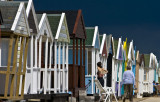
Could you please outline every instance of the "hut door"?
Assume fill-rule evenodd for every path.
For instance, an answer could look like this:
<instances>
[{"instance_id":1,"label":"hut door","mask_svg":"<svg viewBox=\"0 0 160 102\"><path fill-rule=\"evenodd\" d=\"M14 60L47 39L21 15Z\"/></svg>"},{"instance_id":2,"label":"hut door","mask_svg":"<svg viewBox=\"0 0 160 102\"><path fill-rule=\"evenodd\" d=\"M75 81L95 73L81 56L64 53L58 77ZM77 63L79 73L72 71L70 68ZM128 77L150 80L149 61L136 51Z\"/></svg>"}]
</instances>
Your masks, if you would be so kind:
<instances>
[{"instance_id":1,"label":"hut door","mask_svg":"<svg viewBox=\"0 0 160 102\"><path fill-rule=\"evenodd\" d=\"M108 69L107 80L107 86L110 87L111 87L112 83L111 85L112 79L112 54L109 53L108 59L107 60L107 64L108 68L106 69Z\"/></svg>"}]
</instances>

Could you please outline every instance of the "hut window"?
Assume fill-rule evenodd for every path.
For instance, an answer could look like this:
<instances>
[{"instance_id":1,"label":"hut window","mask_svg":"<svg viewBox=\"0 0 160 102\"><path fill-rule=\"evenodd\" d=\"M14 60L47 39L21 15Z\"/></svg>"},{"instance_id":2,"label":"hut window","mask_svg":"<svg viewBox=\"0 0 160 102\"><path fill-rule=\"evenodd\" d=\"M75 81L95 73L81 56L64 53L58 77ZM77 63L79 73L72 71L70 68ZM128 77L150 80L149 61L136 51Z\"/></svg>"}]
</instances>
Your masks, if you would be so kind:
<instances>
[{"instance_id":1,"label":"hut window","mask_svg":"<svg viewBox=\"0 0 160 102\"><path fill-rule=\"evenodd\" d=\"M7 59L8 61L8 54L9 40L7 39L2 39L1 42L1 66L7 66L7 61L8 63Z\"/></svg>"},{"instance_id":2,"label":"hut window","mask_svg":"<svg viewBox=\"0 0 160 102\"><path fill-rule=\"evenodd\" d=\"M8 52L10 39L3 39L2 37L1 44L1 66L7 66L8 62ZM13 61L14 47L14 42L13 44L12 50L11 63L11 67L13 65Z\"/></svg>"},{"instance_id":3,"label":"hut window","mask_svg":"<svg viewBox=\"0 0 160 102\"><path fill-rule=\"evenodd\" d=\"M91 75L92 69L92 55L91 51L88 51L88 75Z\"/></svg>"}]
</instances>

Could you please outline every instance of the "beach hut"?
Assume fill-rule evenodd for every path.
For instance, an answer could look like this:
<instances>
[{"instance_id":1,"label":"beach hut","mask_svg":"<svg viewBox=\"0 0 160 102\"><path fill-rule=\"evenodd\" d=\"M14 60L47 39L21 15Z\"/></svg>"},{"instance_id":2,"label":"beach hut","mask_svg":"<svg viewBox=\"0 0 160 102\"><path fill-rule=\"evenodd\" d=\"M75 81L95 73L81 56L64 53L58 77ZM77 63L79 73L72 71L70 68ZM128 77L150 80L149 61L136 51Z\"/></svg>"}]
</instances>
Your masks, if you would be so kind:
<instances>
[{"instance_id":1,"label":"beach hut","mask_svg":"<svg viewBox=\"0 0 160 102\"><path fill-rule=\"evenodd\" d=\"M53 52L51 59L53 59L51 63L51 72L48 73L51 78L47 80L49 81L48 84L49 86L51 83L50 91L51 91L57 94L68 93L68 47L70 42L70 38L68 28L66 17L65 13L61 13L63 14L47 14L47 15L51 28L54 39L54 45L53 49L55 49L51 52Z\"/></svg>"},{"instance_id":2,"label":"beach hut","mask_svg":"<svg viewBox=\"0 0 160 102\"><path fill-rule=\"evenodd\" d=\"M68 81L69 85L69 91L71 91L73 95L73 96L78 97L79 93L79 90L85 90L85 43L86 35L85 26L83 18L83 15L81 10L77 10L73 11L71 9L70 11L39 11L39 13L42 12L40 13L46 12L48 14L61 14L63 12L67 15L66 16L68 27L70 37L69 54L68 60L69 66L69 77ZM78 51L79 50L81 51Z\"/></svg>"},{"instance_id":3,"label":"beach hut","mask_svg":"<svg viewBox=\"0 0 160 102\"><path fill-rule=\"evenodd\" d=\"M36 37L37 39L35 43L36 43L35 46L36 46L35 49L36 58L35 62L37 63L37 67L35 73L37 76L34 81L38 82L37 83L35 86L35 87L37 91L36 93L40 94L41 92L42 96L38 98L43 99L44 99L45 95L46 94L50 94L50 84L48 84L50 80L49 80L51 77L50 73L51 71L51 64L52 58L51 60L52 54L52 50L54 38L52 34L52 32L50 24L46 13L42 13L44 14L40 14L38 15L37 13L37 19L39 23L39 33Z\"/></svg>"},{"instance_id":4,"label":"beach hut","mask_svg":"<svg viewBox=\"0 0 160 102\"><path fill-rule=\"evenodd\" d=\"M24 3L22 2L12 2L0 1L0 8L3 20L3 25L1 25L1 37L0 56L0 68L1 66L0 73L0 77L1 83L0 90L1 90L0 94L1 94L0 98L2 99L19 100L23 98L24 93L25 77L26 69L27 55L28 47L30 32L29 25L26 12ZM22 79L21 82L22 83L20 86L20 79Z\"/></svg>"},{"instance_id":5,"label":"beach hut","mask_svg":"<svg viewBox=\"0 0 160 102\"><path fill-rule=\"evenodd\" d=\"M100 54L99 52L100 56L100 61L102 62L102 66L106 71L107 69L107 45L106 34L102 34L104 35L100 35L99 39L100 37ZM107 74L105 74L104 77L104 87L107 87Z\"/></svg>"},{"instance_id":6,"label":"beach hut","mask_svg":"<svg viewBox=\"0 0 160 102\"><path fill-rule=\"evenodd\" d=\"M86 59L85 74L85 85L87 93L88 94L92 94L92 96L95 92L96 91L95 86L94 79L96 78L97 72L97 62L101 61L100 60L99 58L100 44L99 35L98 26L94 26L96 27L88 27L84 28L86 29L86 36L87 38L85 42L86 55Z\"/></svg>"},{"instance_id":7,"label":"beach hut","mask_svg":"<svg viewBox=\"0 0 160 102\"><path fill-rule=\"evenodd\" d=\"M142 98L143 94L143 89L142 91L143 86L144 72L144 66L145 62L144 58L144 54L140 54L139 51L137 51L136 56L136 68L135 81L137 90L134 92L137 94L137 98Z\"/></svg>"},{"instance_id":8,"label":"beach hut","mask_svg":"<svg viewBox=\"0 0 160 102\"><path fill-rule=\"evenodd\" d=\"M107 45L107 57L108 55L107 60L107 68L108 72L107 77L107 85L108 87L112 87L112 76L113 76L112 72L113 58L113 53L114 55L113 48L113 41L111 33L110 35L106 35Z\"/></svg>"},{"instance_id":9,"label":"beach hut","mask_svg":"<svg viewBox=\"0 0 160 102\"><path fill-rule=\"evenodd\" d=\"M37 48L36 43L37 39L36 37L39 33L39 31L37 19L35 12L34 5L33 6L33 1L31 0L27 1L24 2L25 5L27 18L29 23L30 31L30 38L28 50L27 62L26 71L27 69L26 74L25 83L24 92L25 94L28 93L34 94L32 93L37 93L37 87L36 89L34 85L37 85L37 82L35 81L37 77L35 77L36 75L34 71L36 70L33 70L37 68L37 61L34 60L37 59L36 54L34 53L38 53L35 50L36 46ZM19 1L12 1L15 2L21 2Z\"/></svg>"},{"instance_id":10,"label":"beach hut","mask_svg":"<svg viewBox=\"0 0 160 102\"><path fill-rule=\"evenodd\" d=\"M148 54L144 54L145 64L144 68L144 72L143 87L143 94L149 94L153 93L153 88L154 74L155 59L155 55L152 53Z\"/></svg>"},{"instance_id":11,"label":"beach hut","mask_svg":"<svg viewBox=\"0 0 160 102\"><path fill-rule=\"evenodd\" d=\"M121 91L122 77L122 67L123 55L123 51L122 47L123 49L122 42L121 38L120 38L116 40L114 40L115 57L115 67L114 72L115 70L115 77L114 75L115 79L115 91L117 96L120 97L121 97Z\"/></svg>"}]
</instances>

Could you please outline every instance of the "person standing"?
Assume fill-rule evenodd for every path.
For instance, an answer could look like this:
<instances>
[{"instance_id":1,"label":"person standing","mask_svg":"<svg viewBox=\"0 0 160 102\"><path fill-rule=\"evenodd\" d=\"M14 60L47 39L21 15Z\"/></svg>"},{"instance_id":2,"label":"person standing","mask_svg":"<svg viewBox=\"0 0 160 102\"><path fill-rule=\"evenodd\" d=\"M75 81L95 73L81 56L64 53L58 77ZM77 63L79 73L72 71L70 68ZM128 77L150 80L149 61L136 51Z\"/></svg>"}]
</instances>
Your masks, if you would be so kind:
<instances>
[{"instance_id":1,"label":"person standing","mask_svg":"<svg viewBox=\"0 0 160 102\"><path fill-rule=\"evenodd\" d=\"M103 75L108 73L108 71L103 68L102 67L102 63L100 62L98 62L97 65L98 72L97 73L98 79L100 83L102 86L103 88L104 86L104 82ZM104 96L104 94L102 94L100 102L103 102Z\"/></svg>"},{"instance_id":2,"label":"person standing","mask_svg":"<svg viewBox=\"0 0 160 102\"><path fill-rule=\"evenodd\" d=\"M104 82L103 75L108 73L108 71L103 68L102 67L102 63L100 62L97 63L98 72L97 73L99 82L101 83L102 87L104 87Z\"/></svg>"},{"instance_id":3,"label":"person standing","mask_svg":"<svg viewBox=\"0 0 160 102\"><path fill-rule=\"evenodd\" d=\"M133 85L135 85L135 78L134 74L131 70L131 67L129 66L127 66L127 72L126 70L123 74L123 78L124 92L124 97L123 102L125 102L126 97L127 99L127 93L129 96L128 95L130 102L133 102Z\"/></svg>"}]
</instances>

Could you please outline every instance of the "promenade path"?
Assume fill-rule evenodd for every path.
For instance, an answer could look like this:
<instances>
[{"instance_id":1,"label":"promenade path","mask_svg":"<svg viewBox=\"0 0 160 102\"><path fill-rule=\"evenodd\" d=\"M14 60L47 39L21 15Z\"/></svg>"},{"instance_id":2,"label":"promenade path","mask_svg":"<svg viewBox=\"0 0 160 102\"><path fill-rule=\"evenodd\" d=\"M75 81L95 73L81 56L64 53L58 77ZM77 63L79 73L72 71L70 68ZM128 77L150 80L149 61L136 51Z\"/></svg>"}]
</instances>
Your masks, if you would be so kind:
<instances>
[{"instance_id":1,"label":"promenade path","mask_svg":"<svg viewBox=\"0 0 160 102\"><path fill-rule=\"evenodd\" d=\"M149 97L149 98L142 101L139 102L160 102L160 97Z\"/></svg>"},{"instance_id":2,"label":"promenade path","mask_svg":"<svg viewBox=\"0 0 160 102\"><path fill-rule=\"evenodd\" d=\"M139 98L134 98L133 102L160 102L160 97L143 97L145 98L137 99ZM118 100L118 102L124 102L122 100ZM127 102L131 102L128 100L124 101ZM117 101L112 101L115 102Z\"/></svg>"}]
</instances>

